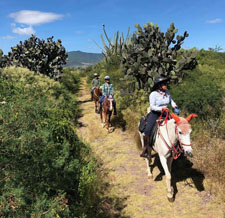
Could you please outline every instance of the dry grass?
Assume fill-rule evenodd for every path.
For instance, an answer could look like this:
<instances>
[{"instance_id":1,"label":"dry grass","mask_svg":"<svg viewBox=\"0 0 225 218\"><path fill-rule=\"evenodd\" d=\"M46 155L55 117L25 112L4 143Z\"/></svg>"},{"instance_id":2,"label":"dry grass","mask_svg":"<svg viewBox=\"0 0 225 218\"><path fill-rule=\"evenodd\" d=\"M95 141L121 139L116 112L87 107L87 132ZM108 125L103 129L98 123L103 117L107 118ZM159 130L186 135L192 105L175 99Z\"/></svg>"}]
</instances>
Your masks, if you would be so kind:
<instances>
[{"instance_id":1,"label":"dry grass","mask_svg":"<svg viewBox=\"0 0 225 218\"><path fill-rule=\"evenodd\" d=\"M189 159L180 159L174 162L173 167L173 180L174 186L177 190L175 202L172 204L167 201L166 192L165 176L161 177L160 166L157 156L153 158L154 166L153 176L155 180L148 180L147 177L145 161L139 157L139 152L135 147L135 143L132 131L127 131L122 125L127 118L132 122L135 130L138 122L134 112L127 110L128 113L119 116L122 120L114 119L114 124L118 125L113 133L108 134L106 130L101 127L99 115L94 113L94 104L85 100L90 99L90 94L84 86L80 98L82 104L83 116L79 121L84 125L79 130L79 135L90 144L93 152L99 159L102 164L100 170L103 173L107 186L102 188L102 195L103 199L102 204L98 208L111 211L109 217L128 217L133 218L166 217L176 218L177 217L209 218L213 217L224 218L223 207L215 202L211 194L208 198L208 192L204 190L204 177L200 176L199 172L191 165ZM201 186L200 190L197 186Z\"/></svg>"},{"instance_id":2,"label":"dry grass","mask_svg":"<svg viewBox=\"0 0 225 218\"><path fill-rule=\"evenodd\" d=\"M194 158L194 162L195 166L203 172L208 181L207 184L211 193L217 193L223 202L225 203L225 141L221 139L215 138L210 138L207 140L203 138L195 142L196 145L197 143L196 149L195 147L196 158Z\"/></svg>"}]
</instances>

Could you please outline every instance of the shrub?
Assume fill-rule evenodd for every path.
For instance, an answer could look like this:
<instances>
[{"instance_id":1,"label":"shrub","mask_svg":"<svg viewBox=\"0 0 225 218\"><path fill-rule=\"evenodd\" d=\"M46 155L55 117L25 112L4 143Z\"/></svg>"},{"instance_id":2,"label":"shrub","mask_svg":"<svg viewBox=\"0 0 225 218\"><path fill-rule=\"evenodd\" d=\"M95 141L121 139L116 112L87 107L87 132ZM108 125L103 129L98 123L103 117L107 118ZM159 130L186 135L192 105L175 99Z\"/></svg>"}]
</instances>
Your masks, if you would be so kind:
<instances>
[{"instance_id":1,"label":"shrub","mask_svg":"<svg viewBox=\"0 0 225 218\"><path fill-rule=\"evenodd\" d=\"M68 69L64 69L63 71L63 75L61 79L60 80L60 81L65 87L67 89L72 93L74 94L78 92L80 83L80 77L78 73L78 71Z\"/></svg>"},{"instance_id":2,"label":"shrub","mask_svg":"<svg viewBox=\"0 0 225 218\"><path fill-rule=\"evenodd\" d=\"M178 86L174 87L171 91L171 93L176 102L181 108L189 113L194 113L198 114L200 118L206 120L212 118L218 118L220 115L222 107L221 108L224 94L224 92L218 84L213 80L212 76L206 75L198 71L190 72L189 73L188 77L184 83Z\"/></svg>"},{"instance_id":3,"label":"shrub","mask_svg":"<svg viewBox=\"0 0 225 218\"><path fill-rule=\"evenodd\" d=\"M96 171L97 162L90 154L89 148L79 140L73 129L72 119L75 115L71 112L73 107L78 107L71 95L60 83L43 76L34 76L33 73L25 69L15 68L8 68L3 71L4 79L0 77L0 87L1 99L5 99L8 103L0 105L0 118L0 166L2 170L0 178L0 212L2 217L80 217L90 213L90 201L87 205L86 199L95 199L94 192L97 178Z\"/></svg>"}]
</instances>

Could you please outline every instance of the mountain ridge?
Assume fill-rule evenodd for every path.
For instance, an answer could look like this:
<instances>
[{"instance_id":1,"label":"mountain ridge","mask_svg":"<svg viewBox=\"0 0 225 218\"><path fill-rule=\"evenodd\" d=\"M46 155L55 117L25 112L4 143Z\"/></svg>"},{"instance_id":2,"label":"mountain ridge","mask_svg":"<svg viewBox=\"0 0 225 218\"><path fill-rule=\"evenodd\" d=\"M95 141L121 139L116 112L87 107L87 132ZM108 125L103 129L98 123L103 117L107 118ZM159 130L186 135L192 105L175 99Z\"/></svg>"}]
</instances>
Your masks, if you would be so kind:
<instances>
[{"instance_id":1,"label":"mountain ridge","mask_svg":"<svg viewBox=\"0 0 225 218\"><path fill-rule=\"evenodd\" d=\"M99 53L90 53L77 50L78 51L73 51L67 52L68 56L68 60L66 65L64 66L69 68L86 67L92 65L94 65L101 61L104 57L103 54Z\"/></svg>"}]
</instances>

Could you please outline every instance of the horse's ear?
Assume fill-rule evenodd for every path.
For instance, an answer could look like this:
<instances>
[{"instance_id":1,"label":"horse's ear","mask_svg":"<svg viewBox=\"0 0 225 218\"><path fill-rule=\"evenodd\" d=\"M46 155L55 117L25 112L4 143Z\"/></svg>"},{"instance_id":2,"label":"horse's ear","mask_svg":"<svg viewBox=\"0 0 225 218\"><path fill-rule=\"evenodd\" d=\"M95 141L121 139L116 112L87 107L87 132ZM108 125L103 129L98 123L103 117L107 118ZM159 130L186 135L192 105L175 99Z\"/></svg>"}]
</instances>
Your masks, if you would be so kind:
<instances>
[{"instance_id":1,"label":"horse's ear","mask_svg":"<svg viewBox=\"0 0 225 218\"><path fill-rule=\"evenodd\" d=\"M178 116L173 113L171 115L173 119L174 119L177 124L180 120L179 116Z\"/></svg>"},{"instance_id":2,"label":"horse's ear","mask_svg":"<svg viewBox=\"0 0 225 218\"><path fill-rule=\"evenodd\" d=\"M189 123L190 121L193 117L198 117L198 115L194 114L189 115L186 119Z\"/></svg>"}]
</instances>

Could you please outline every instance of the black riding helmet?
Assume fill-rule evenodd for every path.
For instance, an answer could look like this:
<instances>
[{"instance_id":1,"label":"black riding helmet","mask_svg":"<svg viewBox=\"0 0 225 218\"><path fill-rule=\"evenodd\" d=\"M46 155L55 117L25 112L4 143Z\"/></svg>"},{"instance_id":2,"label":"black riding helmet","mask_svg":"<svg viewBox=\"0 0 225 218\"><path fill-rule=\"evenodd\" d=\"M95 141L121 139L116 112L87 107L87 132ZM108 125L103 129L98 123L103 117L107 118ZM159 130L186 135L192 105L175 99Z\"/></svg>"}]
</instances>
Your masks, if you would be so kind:
<instances>
[{"instance_id":1,"label":"black riding helmet","mask_svg":"<svg viewBox=\"0 0 225 218\"><path fill-rule=\"evenodd\" d=\"M166 82L170 79L170 78L162 76L155 78L154 81L154 85L152 89L152 91L154 91L158 88L161 83Z\"/></svg>"}]
</instances>

